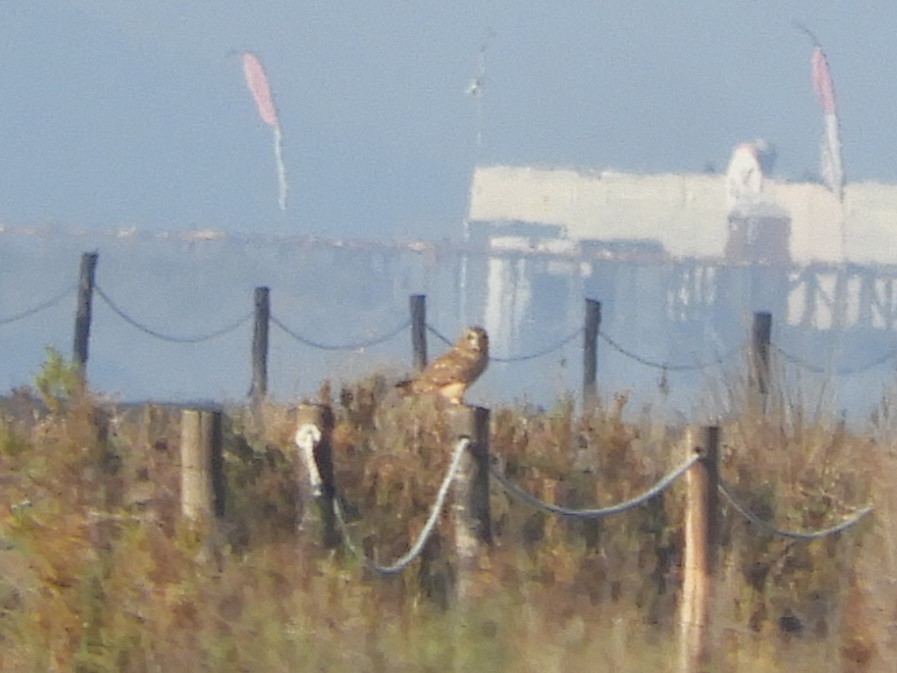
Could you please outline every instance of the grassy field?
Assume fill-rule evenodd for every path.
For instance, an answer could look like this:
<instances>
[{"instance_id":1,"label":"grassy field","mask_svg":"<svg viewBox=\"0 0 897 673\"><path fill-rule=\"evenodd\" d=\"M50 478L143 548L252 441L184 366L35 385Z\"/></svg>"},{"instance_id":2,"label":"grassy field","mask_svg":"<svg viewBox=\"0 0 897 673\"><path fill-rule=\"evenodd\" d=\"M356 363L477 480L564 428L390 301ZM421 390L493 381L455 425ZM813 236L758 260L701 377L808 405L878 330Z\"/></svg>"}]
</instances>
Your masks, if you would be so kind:
<instances>
[{"instance_id":1,"label":"grassy field","mask_svg":"<svg viewBox=\"0 0 897 673\"><path fill-rule=\"evenodd\" d=\"M207 539L179 519L179 415L161 406L118 409L90 393L79 393L59 364L37 377L35 389L7 397L0 425L0 670L101 672L260 671L475 671L677 671L684 485L680 483L636 510L599 521L579 522L552 518L510 499L494 485L491 499L495 541L476 578L476 601L462 606L454 600L453 530L443 519L420 559L399 576L377 577L342 547L327 549L317 543L313 512L303 510L292 441L293 409L270 404L260 419L239 406L229 410L225 431L227 506L214 534ZM755 512L788 529L822 529L871 501L877 510L860 525L830 538L805 542L770 536L724 507L714 609L715 671L890 671L895 649L897 553L893 538L895 443L894 413L884 404L863 433L850 432L835 420L810 420L778 401L762 415L747 400L722 426L721 474ZM438 410L421 402L394 403L386 381L375 377L334 390L324 384L317 401L331 403L336 417L333 443L336 477L355 539L382 563L404 553L423 524L449 460L452 439ZM545 410L515 405L492 409L491 448L513 480L539 497L570 507L599 506L637 494L682 460L681 429L652 423L649 412L627 419L625 395L582 415L568 398Z\"/></svg>"}]
</instances>

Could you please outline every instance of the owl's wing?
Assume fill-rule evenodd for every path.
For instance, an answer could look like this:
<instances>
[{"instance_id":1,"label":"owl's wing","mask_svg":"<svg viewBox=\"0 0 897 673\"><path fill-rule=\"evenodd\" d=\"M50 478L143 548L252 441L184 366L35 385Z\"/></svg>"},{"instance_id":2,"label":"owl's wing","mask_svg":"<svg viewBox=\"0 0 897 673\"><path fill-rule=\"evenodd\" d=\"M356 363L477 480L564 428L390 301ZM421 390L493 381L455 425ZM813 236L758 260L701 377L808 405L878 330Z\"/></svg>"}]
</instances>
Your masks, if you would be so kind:
<instances>
[{"instance_id":1,"label":"owl's wing","mask_svg":"<svg viewBox=\"0 0 897 673\"><path fill-rule=\"evenodd\" d=\"M470 377L470 372L472 364L466 354L456 349L452 349L436 359L425 369L420 378L428 384L437 387L445 386L460 382L466 382Z\"/></svg>"},{"instance_id":2,"label":"owl's wing","mask_svg":"<svg viewBox=\"0 0 897 673\"><path fill-rule=\"evenodd\" d=\"M458 366L459 358L457 353L449 351L430 363L427 368L415 377L397 383L395 387L404 394L412 394L427 393L458 382L463 379L462 368Z\"/></svg>"}]
</instances>

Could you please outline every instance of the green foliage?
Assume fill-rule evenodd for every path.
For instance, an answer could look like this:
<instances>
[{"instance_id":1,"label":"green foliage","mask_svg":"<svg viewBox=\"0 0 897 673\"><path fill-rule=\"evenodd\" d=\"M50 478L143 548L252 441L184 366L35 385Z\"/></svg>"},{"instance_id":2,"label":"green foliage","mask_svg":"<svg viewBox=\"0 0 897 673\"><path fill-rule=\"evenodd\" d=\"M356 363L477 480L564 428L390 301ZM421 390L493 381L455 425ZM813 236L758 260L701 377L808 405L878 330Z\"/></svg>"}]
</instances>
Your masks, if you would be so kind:
<instances>
[{"instance_id":1,"label":"green foliage","mask_svg":"<svg viewBox=\"0 0 897 673\"><path fill-rule=\"evenodd\" d=\"M58 350L51 346L45 346L46 358L41 368L34 376L34 385L45 405L52 411L59 411L64 401L70 399L79 388L81 377L80 368L75 362L65 359Z\"/></svg>"},{"instance_id":2,"label":"green foliage","mask_svg":"<svg viewBox=\"0 0 897 673\"><path fill-rule=\"evenodd\" d=\"M29 446L27 440L19 430L10 422L0 419L0 456L8 456L13 457L18 455L27 450Z\"/></svg>"}]
</instances>

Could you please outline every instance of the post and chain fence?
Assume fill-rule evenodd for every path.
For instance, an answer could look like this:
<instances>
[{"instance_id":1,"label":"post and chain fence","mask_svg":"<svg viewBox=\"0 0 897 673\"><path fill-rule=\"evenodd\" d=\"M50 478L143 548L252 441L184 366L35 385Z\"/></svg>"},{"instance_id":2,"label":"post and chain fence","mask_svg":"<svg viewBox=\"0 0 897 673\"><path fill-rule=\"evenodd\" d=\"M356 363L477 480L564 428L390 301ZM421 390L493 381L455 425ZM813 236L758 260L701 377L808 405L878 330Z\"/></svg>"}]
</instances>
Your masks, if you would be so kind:
<instances>
[{"instance_id":1,"label":"post and chain fence","mask_svg":"<svg viewBox=\"0 0 897 673\"><path fill-rule=\"evenodd\" d=\"M202 334L188 336L169 334L148 326L146 323L138 320L125 311L97 284L94 288L98 295L110 309L116 315L128 324L147 335L167 342L181 344L194 344L209 341L235 331L250 321L254 315L250 312L244 315L236 320L221 327Z\"/></svg>"},{"instance_id":2,"label":"post and chain fence","mask_svg":"<svg viewBox=\"0 0 897 673\"><path fill-rule=\"evenodd\" d=\"M357 351L376 346L391 340L408 329L412 325L410 320L404 321L392 329L379 336L339 344L327 343L309 338L288 326L275 316L271 315L271 322L278 327L286 334L302 345L320 350L331 351Z\"/></svg>"},{"instance_id":3,"label":"post and chain fence","mask_svg":"<svg viewBox=\"0 0 897 673\"><path fill-rule=\"evenodd\" d=\"M771 328L771 316L757 312L752 337L732 346L714 357L689 363L648 357L627 347L600 326L600 302L586 299L586 324L573 330L553 343L531 352L490 356L490 361L499 364L514 364L548 356L567 347L576 339L585 336L583 370L583 397L593 393L596 386L597 346L590 340L599 339L618 355L638 364L664 372L697 372L724 366L740 353L753 353L755 377L764 393L769 379L769 353L774 353L783 362L815 374L845 377L861 373L885 364L897 356L897 348L889 350L859 366L851 367L817 366L791 353L776 343L758 341L758 317L766 316L766 336ZM58 306L76 290L78 294L78 313L76 317L75 360L82 366L86 365L88 340L91 325L90 298L95 293L103 303L117 318L146 335L173 344L198 344L226 336L242 328L255 317L258 333L260 318L257 306L255 312L248 312L216 328L193 334L169 332L138 318L130 311L101 284L93 281L96 253L86 253L82 259L82 278L80 283L70 286L31 306L0 317L0 328L7 327ZM313 338L292 326L274 312L262 316L267 334L267 324L271 323L301 346L331 352L360 351L389 342L412 329L414 362L426 365L426 333L448 347L454 342L435 325L425 321L425 295L413 295L412 318L400 321L395 326L376 335L335 343ZM252 390L267 392L267 353L259 349L252 349ZM268 348L264 339L264 351Z\"/></svg>"},{"instance_id":4,"label":"post and chain fence","mask_svg":"<svg viewBox=\"0 0 897 673\"><path fill-rule=\"evenodd\" d=\"M33 306L14 313L7 316L0 317L0 327L8 325L24 320L56 306L66 299L70 297L77 287L76 285L70 285L63 290L47 299Z\"/></svg>"}]
</instances>

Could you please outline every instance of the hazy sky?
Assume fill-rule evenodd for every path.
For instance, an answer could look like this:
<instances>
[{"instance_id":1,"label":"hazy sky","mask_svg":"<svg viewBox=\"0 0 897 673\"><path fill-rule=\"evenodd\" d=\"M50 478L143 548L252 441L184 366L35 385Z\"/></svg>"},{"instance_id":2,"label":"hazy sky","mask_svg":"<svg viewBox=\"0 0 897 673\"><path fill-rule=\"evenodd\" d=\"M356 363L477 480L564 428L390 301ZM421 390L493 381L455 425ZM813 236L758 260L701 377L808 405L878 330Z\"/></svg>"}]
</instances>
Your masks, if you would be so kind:
<instances>
[{"instance_id":1,"label":"hazy sky","mask_svg":"<svg viewBox=\"0 0 897 673\"><path fill-rule=\"evenodd\" d=\"M243 232L316 234L327 236L456 238L466 206L470 174L475 163L529 163L642 171L702 171L709 162L724 170L732 144L761 135L778 149L777 174L795 178L816 169L822 122L809 81L810 40L791 25L796 18L812 28L827 50L841 109L847 180L896 181L897 110L897 4L873 3L763 0L742 1L642 2L630 0L266 0L7 0L0 5L0 157L0 223L15 225L52 222L106 228L130 225L152 230L209 227ZM280 112L291 191L287 213L278 212L272 134L257 116L232 49L254 49L265 62ZM490 30L482 104L482 147L477 147L477 101L463 93L476 71L480 45Z\"/></svg>"}]
</instances>

